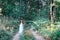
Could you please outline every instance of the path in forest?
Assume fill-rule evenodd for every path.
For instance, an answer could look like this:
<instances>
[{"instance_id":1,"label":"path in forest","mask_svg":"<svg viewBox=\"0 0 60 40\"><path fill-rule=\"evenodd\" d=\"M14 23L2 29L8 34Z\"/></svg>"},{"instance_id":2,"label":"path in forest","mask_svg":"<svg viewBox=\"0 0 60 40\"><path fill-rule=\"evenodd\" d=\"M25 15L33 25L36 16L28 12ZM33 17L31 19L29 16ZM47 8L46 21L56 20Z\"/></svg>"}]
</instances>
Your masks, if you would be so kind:
<instances>
[{"instance_id":1,"label":"path in forest","mask_svg":"<svg viewBox=\"0 0 60 40\"><path fill-rule=\"evenodd\" d=\"M45 38L41 36L32 30L29 31L32 33L36 40L45 40L47 39L43 39ZM13 40L19 40L20 36L20 33L18 31L14 37L13 35Z\"/></svg>"},{"instance_id":2,"label":"path in forest","mask_svg":"<svg viewBox=\"0 0 60 40\"><path fill-rule=\"evenodd\" d=\"M14 35L12 40L19 40L20 36L20 33L18 32L17 31L16 35Z\"/></svg>"},{"instance_id":3,"label":"path in forest","mask_svg":"<svg viewBox=\"0 0 60 40\"><path fill-rule=\"evenodd\" d=\"M46 40L44 38L32 30L30 30L35 38L37 40Z\"/></svg>"}]
</instances>

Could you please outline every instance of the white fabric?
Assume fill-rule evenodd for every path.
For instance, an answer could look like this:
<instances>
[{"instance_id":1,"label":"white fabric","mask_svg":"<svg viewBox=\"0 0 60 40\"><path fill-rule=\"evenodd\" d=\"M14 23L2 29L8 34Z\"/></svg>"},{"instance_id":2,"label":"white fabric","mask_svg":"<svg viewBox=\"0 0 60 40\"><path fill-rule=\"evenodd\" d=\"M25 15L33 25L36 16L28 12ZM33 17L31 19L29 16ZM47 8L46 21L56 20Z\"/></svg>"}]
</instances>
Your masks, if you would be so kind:
<instances>
[{"instance_id":1,"label":"white fabric","mask_svg":"<svg viewBox=\"0 0 60 40\"><path fill-rule=\"evenodd\" d=\"M24 26L22 22L19 26L19 33L22 33L23 31Z\"/></svg>"}]
</instances>

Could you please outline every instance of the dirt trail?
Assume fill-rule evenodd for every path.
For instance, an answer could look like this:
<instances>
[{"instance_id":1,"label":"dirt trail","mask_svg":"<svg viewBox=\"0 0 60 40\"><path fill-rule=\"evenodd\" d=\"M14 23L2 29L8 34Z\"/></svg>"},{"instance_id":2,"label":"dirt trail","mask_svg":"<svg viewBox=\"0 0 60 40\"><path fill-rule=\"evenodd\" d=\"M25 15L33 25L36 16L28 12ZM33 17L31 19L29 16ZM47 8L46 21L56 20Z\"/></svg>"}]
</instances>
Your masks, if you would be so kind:
<instances>
[{"instance_id":1,"label":"dirt trail","mask_svg":"<svg viewBox=\"0 0 60 40\"><path fill-rule=\"evenodd\" d=\"M32 30L30 30L35 38L37 40L46 40L44 38Z\"/></svg>"},{"instance_id":2,"label":"dirt trail","mask_svg":"<svg viewBox=\"0 0 60 40\"><path fill-rule=\"evenodd\" d=\"M12 40L19 40L20 36L20 33L18 32L17 31L16 35L14 35Z\"/></svg>"},{"instance_id":3,"label":"dirt trail","mask_svg":"<svg viewBox=\"0 0 60 40\"><path fill-rule=\"evenodd\" d=\"M36 40L45 40L44 37L41 36L32 30L29 31L32 33ZM20 36L20 33L18 31L15 36L14 35L12 40L19 40Z\"/></svg>"}]
</instances>

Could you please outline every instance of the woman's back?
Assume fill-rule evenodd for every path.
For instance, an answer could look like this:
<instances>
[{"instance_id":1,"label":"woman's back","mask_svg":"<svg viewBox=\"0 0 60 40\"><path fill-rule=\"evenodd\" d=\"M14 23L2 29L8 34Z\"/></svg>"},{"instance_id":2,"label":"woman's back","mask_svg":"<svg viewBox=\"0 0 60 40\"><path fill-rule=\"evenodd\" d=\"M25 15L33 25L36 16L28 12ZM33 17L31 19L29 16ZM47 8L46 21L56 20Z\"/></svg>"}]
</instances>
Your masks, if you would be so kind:
<instances>
[{"instance_id":1,"label":"woman's back","mask_svg":"<svg viewBox=\"0 0 60 40\"><path fill-rule=\"evenodd\" d=\"M19 33L21 34L23 32L24 26L22 20L21 21L21 22L19 26Z\"/></svg>"}]
</instances>

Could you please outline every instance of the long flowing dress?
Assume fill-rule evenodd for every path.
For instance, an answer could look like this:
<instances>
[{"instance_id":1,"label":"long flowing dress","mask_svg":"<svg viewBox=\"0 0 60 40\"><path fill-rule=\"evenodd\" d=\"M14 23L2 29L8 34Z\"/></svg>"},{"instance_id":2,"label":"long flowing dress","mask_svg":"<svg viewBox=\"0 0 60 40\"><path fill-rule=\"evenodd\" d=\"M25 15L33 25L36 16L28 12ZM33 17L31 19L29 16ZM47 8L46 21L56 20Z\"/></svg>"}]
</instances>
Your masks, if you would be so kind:
<instances>
[{"instance_id":1,"label":"long flowing dress","mask_svg":"<svg viewBox=\"0 0 60 40\"><path fill-rule=\"evenodd\" d=\"M21 35L24 29L24 26L22 22L19 26L19 32Z\"/></svg>"}]
</instances>

